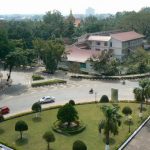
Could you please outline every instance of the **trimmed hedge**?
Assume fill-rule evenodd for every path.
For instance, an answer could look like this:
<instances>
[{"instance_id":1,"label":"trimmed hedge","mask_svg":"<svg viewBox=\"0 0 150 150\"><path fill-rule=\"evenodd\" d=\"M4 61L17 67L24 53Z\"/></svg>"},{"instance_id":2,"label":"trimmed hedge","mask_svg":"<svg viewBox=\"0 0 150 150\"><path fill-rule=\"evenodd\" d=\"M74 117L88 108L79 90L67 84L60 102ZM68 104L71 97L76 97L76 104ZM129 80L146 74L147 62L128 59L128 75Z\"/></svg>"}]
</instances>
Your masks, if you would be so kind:
<instances>
[{"instance_id":1,"label":"trimmed hedge","mask_svg":"<svg viewBox=\"0 0 150 150\"><path fill-rule=\"evenodd\" d=\"M32 76L33 81L39 80L43 80L45 78L39 75L35 74L33 75Z\"/></svg>"},{"instance_id":2,"label":"trimmed hedge","mask_svg":"<svg viewBox=\"0 0 150 150\"><path fill-rule=\"evenodd\" d=\"M109 101L109 99L107 95L102 95L101 100L100 98L100 103L108 103Z\"/></svg>"},{"instance_id":3,"label":"trimmed hedge","mask_svg":"<svg viewBox=\"0 0 150 150\"><path fill-rule=\"evenodd\" d=\"M32 83L31 86L34 87L43 86L57 84L66 84L67 82L68 81L57 79L53 79L55 80L51 80L40 82Z\"/></svg>"},{"instance_id":4,"label":"trimmed hedge","mask_svg":"<svg viewBox=\"0 0 150 150\"><path fill-rule=\"evenodd\" d=\"M143 78L150 77L150 74L143 74L145 75L140 74L142 75L138 75L134 76L136 75L130 76L117 76L119 77L115 76L97 76L93 75L95 76L91 76L77 75L79 76L75 75L70 76L71 78L82 79L97 80L126 80L139 79Z\"/></svg>"},{"instance_id":5,"label":"trimmed hedge","mask_svg":"<svg viewBox=\"0 0 150 150\"><path fill-rule=\"evenodd\" d=\"M69 104L73 105L74 106L75 105L75 101L73 100L69 100Z\"/></svg>"},{"instance_id":6,"label":"trimmed hedge","mask_svg":"<svg viewBox=\"0 0 150 150\"><path fill-rule=\"evenodd\" d=\"M54 122L52 127L53 131L54 131L61 134L66 135L68 136L73 135L80 133L84 130L85 130L86 126L82 121L79 122L79 126L77 126L69 128L64 128L60 127L60 123L61 122L58 121Z\"/></svg>"},{"instance_id":7,"label":"trimmed hedge","mask_svg":"<svg viewBox=\"0 0 150 150\"><path fill-rule=\"evenodd\" d=\"M74 142L73 145L73 149L71 150L87 150L87 146L86 145L83 141L78 140Z\"/></svg>"}]
</instances>

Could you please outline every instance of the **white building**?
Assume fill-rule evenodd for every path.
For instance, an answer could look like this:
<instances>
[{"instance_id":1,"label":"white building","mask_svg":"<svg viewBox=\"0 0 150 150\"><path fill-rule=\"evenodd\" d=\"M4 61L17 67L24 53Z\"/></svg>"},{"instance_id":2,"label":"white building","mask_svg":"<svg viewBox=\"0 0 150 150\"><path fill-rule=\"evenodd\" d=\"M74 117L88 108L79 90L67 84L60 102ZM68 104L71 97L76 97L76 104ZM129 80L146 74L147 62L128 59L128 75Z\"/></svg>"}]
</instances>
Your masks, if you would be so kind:
<instances>
[{"instance_id":1,"label":"white building","mask_svg":"<svg viewBox=\"0 0 150 150\"><path fill-rule=\"evenodd\" d=\"M89 59L95 55L100 55L102 51L107 51L111 50L112 52L113 57L120 59L122 59L123 56L128 55L131 50L133 50L138 47L142 46L142 44L144 36L133 31L129 31L131 32L124 32L105 34L93 34L95 33L90 34L86 34L82 36L78 39L78 42L68 48L67 49L67 62L71 64L73 62L79 63L80 65L80 69L83 71L90 72L90 71L94 72L90 63Z\"/></svg>"},{"instance_id":2,"label":"white building","mask_svg":"<svg viewBox=\"0 0 150 150\"><path fill-rule=\"evenodd\" d=\"M103 51L104 50L112 50L113 52L114 57L121 59L123 56L128 54L129 52L129 51L133 50L138 47L141 46L142 46L142 44L144 36L133 31L129 31L131 32L123 32L119 33L111 34L109 36L91 35L87 40L88 45L89 45L91 50Z\"/></svg>"}]
</instances>

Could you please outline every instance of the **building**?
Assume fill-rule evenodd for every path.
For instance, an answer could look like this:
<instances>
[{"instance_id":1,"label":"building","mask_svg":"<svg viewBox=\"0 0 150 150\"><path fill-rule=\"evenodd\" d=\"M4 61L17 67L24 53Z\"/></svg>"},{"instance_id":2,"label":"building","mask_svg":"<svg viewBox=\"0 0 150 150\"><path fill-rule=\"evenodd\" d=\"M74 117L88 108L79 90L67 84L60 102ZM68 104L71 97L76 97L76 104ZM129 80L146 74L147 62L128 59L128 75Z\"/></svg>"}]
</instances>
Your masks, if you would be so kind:
<instances>
[{"instance_id":1,"label":"building","mask_svg":"<svg viewBox=\"0 0 150 150\"><path fill-rule=\"evenodd\" d=\"M94 33L86 34L80 37L76 43L66 48L67 56L67 60L68 64L74 62L80 64L80 69L83 71L90 72L94 72L94 70L92 68L90 61L89 61L91 57L100 55L102 51L112 51L112 56L116 58L121 60L124 56L129 54L130 52L138 47L142 46L144 36L134 31L124 32L116 31L106 32Z\"/></svg>"},{"instance_id":2,"label":"building","mask_svg":"<svg viewBox=\"0 0 150 150\"><path fill-rule=\"evenodd\" d=\"M101 51L106 50L112 50L113 52L113 56L116 58L120 59L124 56L128 54L131 50L133 50L138 47L142 46L144 36L133 31L129 31L131 32L127 32L113 33L108 36L96 35L90 35L86 41L90 47L91 50Z\"/></svg>"},{"instance_id":3,"label":"building","mask_svg":"<svg viewBox=\"0 0 150 150\"><path fill-rule=\"evenodd\" d=\"M88 7L85 12L86 16L88 16L95 15L95 10L93 8L89 7Z\"/></svg>"}]
</instances>

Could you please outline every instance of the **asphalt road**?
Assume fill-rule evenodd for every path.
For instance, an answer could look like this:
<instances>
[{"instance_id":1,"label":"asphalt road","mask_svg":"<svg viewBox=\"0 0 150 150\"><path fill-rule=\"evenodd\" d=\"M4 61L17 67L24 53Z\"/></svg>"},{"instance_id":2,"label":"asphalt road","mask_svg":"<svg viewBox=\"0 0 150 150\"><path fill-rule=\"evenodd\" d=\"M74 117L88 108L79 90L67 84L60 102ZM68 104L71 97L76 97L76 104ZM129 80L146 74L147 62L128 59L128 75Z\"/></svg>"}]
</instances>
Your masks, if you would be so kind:
<instances>
[{"instance_id":1,"label":"asphalt road","mask_svg":"<svg viewBox=\"0 0 150 150\"><path fill-rule=\"evenodd\" d=\"M124 85L119 81L101 81L79 80L71 80L67 79L67 84L65 85L58 85L35 88L31 88L30 86L31 78L31 73L19 72L13 72L13 85L1 93L0 98L0 106L8 106L10 109L10 115L30 110L33 103L38 101L41 97L46 96L54 96L56 99L55 103L48 104L44 104L43 107L50 107L48 106L63 104L67 102L71 99L75 100L75 102L95 101L95 100L99 101L100 97L105 94L106 95L111 96L111 88L114 88L119 90L119 99L122 100L134 100L133 89L138 86L138 82L136 81L126 81L126 84ZM94 92L93 94L89 94L89 90L93 88Z\"/></svg>"}]
</instances>

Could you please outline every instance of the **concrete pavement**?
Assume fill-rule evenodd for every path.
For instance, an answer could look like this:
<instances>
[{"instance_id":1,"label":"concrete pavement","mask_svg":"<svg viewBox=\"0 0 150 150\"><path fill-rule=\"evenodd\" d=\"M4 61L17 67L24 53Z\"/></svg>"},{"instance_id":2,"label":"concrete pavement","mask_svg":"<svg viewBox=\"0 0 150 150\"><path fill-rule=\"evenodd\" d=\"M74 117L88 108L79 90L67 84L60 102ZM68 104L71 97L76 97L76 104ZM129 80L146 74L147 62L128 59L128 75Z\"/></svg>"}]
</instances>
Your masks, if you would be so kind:
<instances>
[{"instance_id":1,"label":"concrete pavement","mask_svg":"<svg viewBox=\"0 0 150 150\"><path fill-rule=\"evenodd\" d=\"M128 144L124 149L125 150L149 150L150 148L150 119L139 132Z\"/></svg>"}]
</instances>

